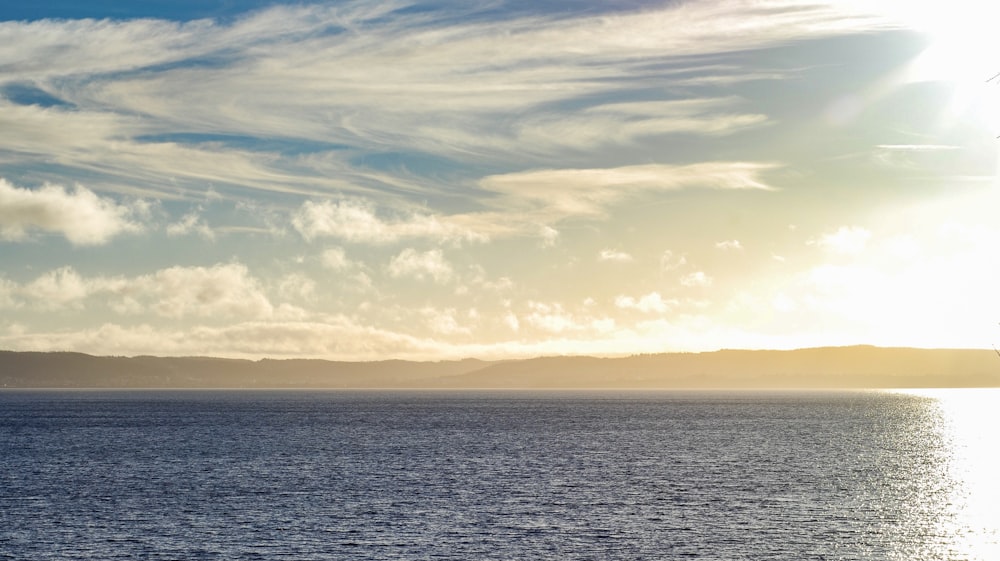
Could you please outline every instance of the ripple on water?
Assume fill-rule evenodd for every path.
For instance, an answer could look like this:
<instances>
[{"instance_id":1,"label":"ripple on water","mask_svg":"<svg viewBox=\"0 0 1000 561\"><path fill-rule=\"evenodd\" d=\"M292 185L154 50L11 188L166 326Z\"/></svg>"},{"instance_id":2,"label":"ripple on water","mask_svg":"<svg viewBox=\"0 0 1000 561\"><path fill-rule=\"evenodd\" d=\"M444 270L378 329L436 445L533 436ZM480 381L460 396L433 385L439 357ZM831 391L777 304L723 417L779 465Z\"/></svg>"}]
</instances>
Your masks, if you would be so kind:
<instances>
[{"instance_id":1,"label":"ripple on water","mask_svg":"<svg viewBox=\"0 0 1000 561\"><path fill-rule=\"evenodd\" d=\"M903 393L596 393L52 392L0 392L0 559L688 559L999 559L996 472L989 434L997 419L996 392L939 395Z\"/></svg>"}]
</instances>

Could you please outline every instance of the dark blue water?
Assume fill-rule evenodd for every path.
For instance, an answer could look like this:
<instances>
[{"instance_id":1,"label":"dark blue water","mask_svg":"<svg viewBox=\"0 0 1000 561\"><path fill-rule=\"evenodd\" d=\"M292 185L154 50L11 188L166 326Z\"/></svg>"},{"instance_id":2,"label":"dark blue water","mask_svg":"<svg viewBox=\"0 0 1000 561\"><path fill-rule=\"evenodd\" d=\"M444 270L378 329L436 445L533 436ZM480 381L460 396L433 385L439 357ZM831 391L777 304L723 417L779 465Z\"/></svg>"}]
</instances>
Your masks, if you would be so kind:
<instances>
[{"instance_id":1,"label":"dark blue water","mask_svg":"<svg viewBox=\"0 0 1000 561\"><path fill-rule=\"evenodd\" d=\"M934 398L888 393L813 394L707 393L21 392L0 392L0 559L242 559L452 559L456 560L607 559L971 559L977 555L967 536L984 529L963 524L956 500L963 486L954 469L955 453Z\"/></svg>"}]
</instances>

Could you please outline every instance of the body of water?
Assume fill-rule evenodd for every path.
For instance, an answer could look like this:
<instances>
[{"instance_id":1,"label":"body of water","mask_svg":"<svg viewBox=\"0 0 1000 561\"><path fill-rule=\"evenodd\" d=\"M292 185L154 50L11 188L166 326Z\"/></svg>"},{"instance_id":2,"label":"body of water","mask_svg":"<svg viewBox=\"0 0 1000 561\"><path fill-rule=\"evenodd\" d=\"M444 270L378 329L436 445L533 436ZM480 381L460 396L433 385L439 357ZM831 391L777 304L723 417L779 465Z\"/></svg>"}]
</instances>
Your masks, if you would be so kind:
<instances>
[{"instance_id":1,"label":"body of water","mask_svg":"<svg viewBox=\"0 0 1000 561\"><path fill-rule=\"evenodd\" d=\"M1000 394L992 390L946 390L935 392L770 393L622 392L362 392L0 391L0 560L95 559L193 560L208 559L646 560L659 559L777 560L836 559L949 560L1000 559L1000 462L993 458Z\"/></svg>"}]
</instances>

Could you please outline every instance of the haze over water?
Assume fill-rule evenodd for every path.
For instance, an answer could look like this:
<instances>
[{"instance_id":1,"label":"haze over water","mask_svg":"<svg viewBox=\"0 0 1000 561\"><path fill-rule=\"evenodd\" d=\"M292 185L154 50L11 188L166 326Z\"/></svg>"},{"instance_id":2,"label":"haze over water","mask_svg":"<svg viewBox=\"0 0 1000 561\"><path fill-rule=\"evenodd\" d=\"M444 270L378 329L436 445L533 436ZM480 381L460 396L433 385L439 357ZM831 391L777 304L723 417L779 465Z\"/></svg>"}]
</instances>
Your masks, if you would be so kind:
<instances>
[{"instance_id":1,"label":"haze over water","mask_svg":"<svg viewBox=\"0 0 1000 561\"><path fill-rule=\"evenodd\" d=\"M988 434L999 418L995 389L927 392L774 393L674 392L97 392L0 391L0 558L21 559L683 559L995 559L1000 549L997 468Z\"/></svg>"}]
</instances>

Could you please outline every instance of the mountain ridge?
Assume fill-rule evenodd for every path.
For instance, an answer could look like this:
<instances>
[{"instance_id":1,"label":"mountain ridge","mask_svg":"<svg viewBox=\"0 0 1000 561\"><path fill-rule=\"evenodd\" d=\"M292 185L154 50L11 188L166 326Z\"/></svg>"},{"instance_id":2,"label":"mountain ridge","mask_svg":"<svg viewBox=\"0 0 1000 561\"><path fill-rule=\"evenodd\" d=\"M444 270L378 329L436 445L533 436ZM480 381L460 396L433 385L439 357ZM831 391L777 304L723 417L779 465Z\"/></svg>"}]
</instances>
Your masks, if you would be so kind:
<instances>
[{"instance_id":1,"label":"mountain ridge","mask_svg":"<svg viewBox=\"0 0 1000 561\"><path fill-rule=\"evenodd\" d=\"M336 361L321 359L248 359L209 357L99 356L67 351L0 351L0 388L141 388L407 389L586 389L609 388L638 389L808 388L1000 387L1000 361L991 349L932 349L860 345L839 347L818 347L788 350L756 350L726 349L708 352L643 354L624 357L552 356L492 361L473 359L430 361L385 360L371 361Z\"/></svg>"}]
</instances>

